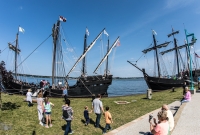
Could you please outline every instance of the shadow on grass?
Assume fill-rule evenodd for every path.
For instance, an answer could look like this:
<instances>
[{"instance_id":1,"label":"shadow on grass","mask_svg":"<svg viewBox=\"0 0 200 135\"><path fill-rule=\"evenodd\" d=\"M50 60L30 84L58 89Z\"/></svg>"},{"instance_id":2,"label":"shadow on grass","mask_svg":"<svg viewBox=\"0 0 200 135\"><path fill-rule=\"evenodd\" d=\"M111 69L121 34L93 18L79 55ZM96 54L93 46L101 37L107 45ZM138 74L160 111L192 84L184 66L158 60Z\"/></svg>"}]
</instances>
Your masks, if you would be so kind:
<instances>
[{"instance_id":1,"label":"shadow on grass","mask_svg":"<svg viewBox=\"0 0 200 135\"><path fill-rule=\"evenodd\" d=\"M36 132L34 131L33 130L32 135L36 135Z\"/></svg>"},{"instance_id":2,"label":"shadow on grass","mask_svg":"<svg viewBox=\"0 0 200 135\"><path fill-rule=\"evenodd\" d=\"M90 120L89 124L96 126L95 125L95 121L90 118ZM81 119L81 121L84 125L86 121L83 119ZM104 128L104 126L103 128L100 124L99 127L102 131Z\"/></svg>"},{"instance_id":3,"label":"shadow on grass","mask_svg":"<svg viewBox=\"0 0 200 135\"><path fill-rule=\"evenodd\" d=\"M22 106L16 104L16 103L7 102L2 104L2 109L0 110L10 110L17 109Z\"/></svg>"}]
</instances>

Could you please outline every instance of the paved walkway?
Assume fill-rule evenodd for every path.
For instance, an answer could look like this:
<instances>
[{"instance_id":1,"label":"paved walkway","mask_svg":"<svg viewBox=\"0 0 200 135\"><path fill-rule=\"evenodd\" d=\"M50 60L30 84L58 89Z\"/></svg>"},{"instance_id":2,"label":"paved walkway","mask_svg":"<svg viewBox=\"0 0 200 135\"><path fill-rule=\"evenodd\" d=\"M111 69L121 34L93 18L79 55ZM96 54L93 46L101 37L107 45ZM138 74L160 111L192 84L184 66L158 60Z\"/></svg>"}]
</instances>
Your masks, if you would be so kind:
<instances>
[{"instance_id":1,"label":"paved walkway","mask_svg":"<svg viewBox=\"0 0 200 135\"><path fill-rule=\"evenodd\" d=\"M148 121L149 121L149 114L152 114L153 116L153 117L157 118L157 112L161 110L161 106L160 108L149 113L137 119L122 126L107 133L106 135L147 135L149 133L150 129L150 125ZM180 105L180 101L176 101L168 105L169 109L171 110L173 114L177 114L176 113Z\"/></svg>"},{"instance_id":2,"label":"paved walkway","mask_svg":"<svg viewBox=\"0 0 200 135\"><path fill-rule=\"evenodd\" d=\"M189 102L182 105L180 105L180 101L176 101L168 105L168 106L174 115L175 123L175 127L171 135L200 135L200 104L200 91L197 91L196 93L192 95L192 100ZM137 119L122 126L107 133L106 135L147 135L149 132L150 125L148 121L149 117L149 114L153 114L153 115L156 119L157 117L158 110L159 112L161 108L158 109L153 111Z\"/></svg>"},{"instance_id":3,"label":"paved walkway","mask_svg":"<svg viewBox=\"0 0 200 135\"><path fill-rule=\"evenodd\" d=\"M192 96L192 100L190 102L186 103L185 102L185 106L181 112L180 116L177 122L177 124L174 129L172 133L172 135L200 135L200 91L198 91L193 95Z\"/></svg>"}]
</instances>

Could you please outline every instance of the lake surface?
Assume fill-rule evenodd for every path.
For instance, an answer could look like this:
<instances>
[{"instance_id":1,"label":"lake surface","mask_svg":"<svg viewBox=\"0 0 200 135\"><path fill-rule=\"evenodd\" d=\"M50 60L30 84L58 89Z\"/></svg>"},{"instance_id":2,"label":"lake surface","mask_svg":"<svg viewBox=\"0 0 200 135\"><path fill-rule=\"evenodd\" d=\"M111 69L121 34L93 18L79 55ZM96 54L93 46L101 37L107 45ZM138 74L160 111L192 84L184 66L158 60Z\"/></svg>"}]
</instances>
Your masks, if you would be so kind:
<instances>
[{"instance_id":1,"label":"lake surface","mask_svg":"<svg viewBox=\"0 0 200 135\"><path fill-rule=\"evenodd\" d=\"M113 79L112 83L109 87L107 93L108 91L108 96L110 97L117 96L121 96L137 94L142 94L146 93L146 92L148 88L148 87L144 79L142 78L137 79L139 78L135 79ZM28 82L32 82L39 83L40 81L44 79L49 81L50 82L51 82L51 78L36 78L32 79L30 77ZM76 82L76 80L74 79L72 80L68 80L69 85L74 85Z\"/></svg>"}]
</instances>

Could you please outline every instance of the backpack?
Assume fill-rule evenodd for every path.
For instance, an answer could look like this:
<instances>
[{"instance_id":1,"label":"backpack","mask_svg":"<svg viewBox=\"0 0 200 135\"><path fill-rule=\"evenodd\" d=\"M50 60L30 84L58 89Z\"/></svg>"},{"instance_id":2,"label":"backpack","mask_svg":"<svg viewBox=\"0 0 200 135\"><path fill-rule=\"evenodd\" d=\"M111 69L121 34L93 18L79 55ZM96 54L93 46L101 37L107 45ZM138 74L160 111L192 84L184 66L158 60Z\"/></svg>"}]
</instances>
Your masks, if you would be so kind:
<instances>
[{"instance_id":1,"label":"backpack","mask_svg":"<svg viewBox=\"0 0 200 135\"><path fill-rule=\"evenodd\" d=\"M67 119L69 116L68 111L67 110L63 110L63 118Z\"/></svg>"}]
</instances>

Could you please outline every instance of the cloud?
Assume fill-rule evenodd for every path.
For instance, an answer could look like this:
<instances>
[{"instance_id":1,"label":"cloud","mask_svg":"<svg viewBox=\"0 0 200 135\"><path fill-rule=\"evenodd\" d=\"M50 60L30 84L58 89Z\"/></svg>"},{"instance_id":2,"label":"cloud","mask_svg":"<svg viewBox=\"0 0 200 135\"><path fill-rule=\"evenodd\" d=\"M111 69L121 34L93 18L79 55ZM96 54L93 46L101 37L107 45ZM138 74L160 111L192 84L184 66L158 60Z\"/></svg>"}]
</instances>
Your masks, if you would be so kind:
<instances>
[{"instance_id":1,"label":"cloud","mask_svg":"<svg viewBox=\"0 0 200 135\"><path fill-rule=\"evenodd\" d=\"M75 50L72 48L67 48L67 51L72 52Z\"/></svg>"},{"instance_id":2,"label":"cloud","mask_svg":"<svg viewBox=\"0 0 200 135\"><path fill-rule=\"evenodd\" d=\"M167 0L166 4L165 9L167 8L167 9L171 8L169 9L174 8L176 7L177 8L181 8L187 6L193 2L195 0Z\"/></svg>"}]
</instances>

